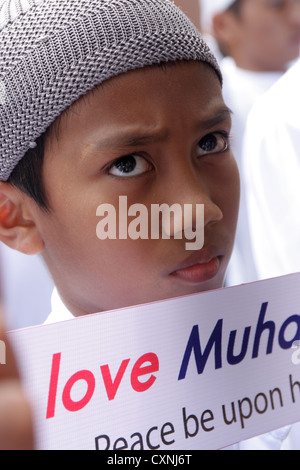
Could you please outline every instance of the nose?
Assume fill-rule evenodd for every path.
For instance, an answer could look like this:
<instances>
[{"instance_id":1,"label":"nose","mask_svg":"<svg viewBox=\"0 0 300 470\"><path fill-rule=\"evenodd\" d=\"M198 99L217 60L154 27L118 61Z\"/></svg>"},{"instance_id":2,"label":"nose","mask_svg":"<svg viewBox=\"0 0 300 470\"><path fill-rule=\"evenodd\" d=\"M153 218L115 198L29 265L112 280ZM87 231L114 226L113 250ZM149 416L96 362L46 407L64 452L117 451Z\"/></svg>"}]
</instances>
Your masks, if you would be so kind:
<instances>
[{"instance_id":1,"label":"nose","mask_svg":"<svg viewBox=\"0 0 300 470\"><path fill-rule=\"evenodd\" d=\"M163 220L163 231L171 237L180 238L184 230L185 236L190 235L191 239L201 229L218 222L223 219L223 213L219 206L212 199L208 182L193 172L183 171L177 180L173 182L172 199L168 201L168 206L172 208L171 215L171 219L167 219Z\"/></svg>"}]
</instances>

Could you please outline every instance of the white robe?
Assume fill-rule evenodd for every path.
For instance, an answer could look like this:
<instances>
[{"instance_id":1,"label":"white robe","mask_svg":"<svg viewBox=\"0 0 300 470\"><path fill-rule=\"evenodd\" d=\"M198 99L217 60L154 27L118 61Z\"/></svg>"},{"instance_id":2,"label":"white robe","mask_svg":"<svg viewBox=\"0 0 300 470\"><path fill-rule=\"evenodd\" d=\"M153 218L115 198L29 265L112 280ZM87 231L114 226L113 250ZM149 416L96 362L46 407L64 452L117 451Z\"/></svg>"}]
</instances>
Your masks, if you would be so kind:
<instances>
[{"instance_id":1,"label":"white robe","mask_svg":"<svg viewBox=\"0 0 300 470\"><path fill-rule=\"evenodd\" d=\"M224 80L223 90L223 94L226 105L233 111L232 122L232 149L238 164L240 170L241 180L241 193L240 208L235 246L227 274L226 285L235 285L250 282L257 280L257 275L251 251L249 233L246 205L245 183L241 169L243 141L246 124L249 112L256 101L282 76L282 72L255 72L242 69L236 66L232 58L227 57L221 63L221 68Z\"/></svg>"},{"instance_id":2,"label":"white robe","mask_svg":"<svg viewBox=\"0 0 300 470\"><path fill-rule=\"evenodd\" d=\"M300 94L300 59L254 106L249 116L245 133L243 169L247 192L247 201L252 249L257 272L259 279L264 279L300 271ZM300 450L300 424L292 426L288 438L283 444L282 448L286 450Z\"/></svg>"},{"instance_id":3,"label":"white robe","mask_svg":"<svg viewBox=\"0 0 300 470\"><path fill-rule=\"evenodd\" d=\"M300 271L300 90L300 59L295 66L286 73L284 77L274 85L270 91L266 93L253 109L249 117L245 138L243 169L247 188L247 201L249 216L251 240L255 264L259 279L274 277Z\"/></svg>"}]
</instances>

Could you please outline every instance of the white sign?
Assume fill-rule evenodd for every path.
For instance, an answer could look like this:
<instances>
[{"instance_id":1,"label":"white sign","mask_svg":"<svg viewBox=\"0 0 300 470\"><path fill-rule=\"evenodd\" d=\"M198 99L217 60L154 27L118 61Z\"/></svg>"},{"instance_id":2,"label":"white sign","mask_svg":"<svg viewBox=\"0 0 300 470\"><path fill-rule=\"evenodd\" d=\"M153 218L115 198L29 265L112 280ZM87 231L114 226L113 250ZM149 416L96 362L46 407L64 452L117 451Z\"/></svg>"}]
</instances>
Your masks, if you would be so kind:
<instances>
[{"instance_id":1,"label":"white sign","mask_svg":"<svg viewBox=\"0 0 300 470\"><path fill-rule=\"evenodd\" d=\"M38 449L98 449L167 450L218 449L263 433L300 421L300 289L300 273L270 280L109 312L10 333L34 408Z\"/></svg>"}]
</instances>

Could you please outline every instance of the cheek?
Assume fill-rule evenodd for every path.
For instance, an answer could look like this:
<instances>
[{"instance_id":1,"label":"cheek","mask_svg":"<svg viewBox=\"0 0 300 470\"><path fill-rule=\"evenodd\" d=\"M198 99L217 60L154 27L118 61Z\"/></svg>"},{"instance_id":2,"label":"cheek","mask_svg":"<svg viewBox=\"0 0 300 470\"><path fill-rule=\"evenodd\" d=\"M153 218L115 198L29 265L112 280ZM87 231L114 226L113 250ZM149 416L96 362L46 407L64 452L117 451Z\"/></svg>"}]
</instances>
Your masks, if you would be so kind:
<instances>
[{"instance_id":1,"label":"cheek","mask_svg":"<svg viewBox=\"0 0 300 470\"><path fill-rule=\"evenodd\" d=\"M98 241L98 248L93 253L92 262L94 267L90 271L94 271L94 278L102 280L101 284L105 285L109 289L114 286L116 296L120 295L125 296L130 295L137 282L140 290L145 285L151 283L157 274L156 249L150 240L133 240L127 239L125 240L114 240ZM87 264L91 267L90 263Z\"/></svg>"},{"instance_id":2,"label":"cheek","mask_svg":"<svg viewBox=\"0 0 300 470\"><path fill-rule=\"evenodd\" d=\"M251 16L249 14L248 21L244 23L244 28L245 36L248 41L252 41L253 45L262 42L264 43L276 38L275 33L277 33L280 25L276 18L272 18L270 15L266 16L263 12L259 11L260 12L253 12ZM249 46L250 48L251 44L250 42Z\"/></svg>"},{"instance_id":3,"label":"cheek","mask_svg":"<svg viewBox=\"0 0 300 470\"><path fill-rule=\"evenodd\" d=\"M226 165L221 169L218 188L218 200L219 206L223 212L224 218L231 225L234 230L237 222L239 208L240 196L240 177L238 167L235 159L232 155Z\"/></svg>"},{"instance_id":4,"label":"cheek","mask_svg":"<svg viewBox=\"0 0 300 470\"><path fill-rule=\"evenodd\" d=\"M276 43L280 46L283 39L288 35L288 31L285 23L282 18L276 16L272 14L265 18L262 18L254 22L253 33L258 43L261 41L263 45L269 46L272 50L274 54L276 50Z\"/></svg>"}]
</instances>

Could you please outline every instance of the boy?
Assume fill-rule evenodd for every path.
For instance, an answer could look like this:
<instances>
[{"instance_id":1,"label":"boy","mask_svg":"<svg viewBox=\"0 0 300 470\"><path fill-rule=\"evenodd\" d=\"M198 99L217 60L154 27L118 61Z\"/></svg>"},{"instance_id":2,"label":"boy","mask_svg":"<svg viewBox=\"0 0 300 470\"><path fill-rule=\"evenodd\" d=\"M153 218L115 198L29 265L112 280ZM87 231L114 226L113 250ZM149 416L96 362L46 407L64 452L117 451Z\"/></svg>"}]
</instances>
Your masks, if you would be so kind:
<instances>
[{"instance_id":1,"label":"boy","mask_svg":"<svg viewBox=\"0 0 300 470\"><path fill-rule=\"evenodd\" d=\"M1 45L0 74L4 92L0 107L0 145L2 150L0 162L2 211L0 217L0 239L10 247L26 254L42 254L56 285L58 304L49 321L209 290L222 287L233 245L239 201L239 180L237 167L229 145L230 113L222 98L220 71L217 64L197 30L169 0L24 0L6 2L0 12L0 41ZM112 204L119 220L118 203L120 196L126 196L129 206L137 202L150 210L152 204L204 204L204 246L201 250L186 252L184 237L176 237L176 225L184 229L175 214L170 229L170 239L133 239L129 237L101 240L95 234L99 219L96 215L99 204ZM189 229L195 230L197 220L194 210Z\"/></svg>"},{"instance_id":2,"label":"boy","mask_svg":"<svg viewBox=\"0 0 300 470\"><path fill-rule=\"evenodd\" d=\"M39 324L44 322L51 307L51 296L53 289L53 283L45 265L43 261L39 255L27 256L15 250L12 250L4 244L0 244L0 257L1 299L7 315L7 327L10 329L17 329ZM200 27L200 14L198 1L192 0L176 0L175 4L180 7L196 26ZM0 5L4 1L0 0Z\"/></svg>"}]
</instances>

